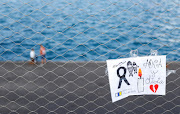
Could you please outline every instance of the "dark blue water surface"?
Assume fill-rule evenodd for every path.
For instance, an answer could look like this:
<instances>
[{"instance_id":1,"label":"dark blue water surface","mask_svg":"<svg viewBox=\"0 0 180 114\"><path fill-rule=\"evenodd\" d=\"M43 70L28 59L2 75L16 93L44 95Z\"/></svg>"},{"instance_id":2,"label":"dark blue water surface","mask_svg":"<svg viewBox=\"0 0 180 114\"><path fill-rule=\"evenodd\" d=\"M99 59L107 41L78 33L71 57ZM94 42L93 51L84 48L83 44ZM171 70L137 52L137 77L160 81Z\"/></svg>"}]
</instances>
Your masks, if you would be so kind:
<instances>
[{"instance_id":1,"label":"dark blue water surface","mask_svg":"<svg viewBox=\"0 0 180 114\"><path fill-rule=\"evenodd\" d=\"M128 57L130 50L138 49L140 56L149 55L151 49L158 50L159 54L167 55L167 59L171 61L174 60L179 60L180 56L180 36L179 38L180 30L179 31L180 24L180 7L177 5L180 4L179 0L43 0L0 0L0 60L3 61L9 60L16 61L20 61L29 60L29 53L31 48L35 49L37 55L39 55L39 44L43 44L47 50L47 54L46 56L48 60L57 61L67 61L71 60L76 61L88 61L92 60L99 61L103 61L107 59L113 59L117 58Z\"/></svg>"}]
</instances>

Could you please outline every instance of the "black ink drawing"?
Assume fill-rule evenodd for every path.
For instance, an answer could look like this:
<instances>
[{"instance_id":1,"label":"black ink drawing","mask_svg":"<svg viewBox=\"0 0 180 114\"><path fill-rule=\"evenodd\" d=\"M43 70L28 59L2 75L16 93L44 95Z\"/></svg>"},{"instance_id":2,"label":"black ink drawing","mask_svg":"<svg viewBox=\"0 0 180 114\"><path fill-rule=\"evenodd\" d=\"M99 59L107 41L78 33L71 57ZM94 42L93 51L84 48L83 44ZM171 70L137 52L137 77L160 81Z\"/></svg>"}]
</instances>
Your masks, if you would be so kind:
<instances>
[{"instance_id":1,"label":"black ink drawing","mask_svg":"<svg viewBox=\"0 0 180 114\"><path fill-rule=\"evenodd\" d=\"M147 62L143 64L144 67L147 68L145 67L152 68L156 68L154 69L161 67L162 67L161 59L159 60L157 60L157 59L153 61L152 59L147 59Z\"/></svg>"},{"instance_id":2,"label":"black ink drawing","mask_svg":"<svg viewBox=\"0 0 180 114\"><path fill-rule=\"evenodd\" d=\"M118 89L121 88L121 85L123 79L124 81L127 85L130 85L125 76L126 74L126 68L124 67L119 67L117 70L117 75L120 79L118 87ZM122 76L120 75L120 71L121 69L125 71L124 72Z\"/></svg>"},{"instance_id":3,"label":"black ink drawing","mask_svg":"<svg viewBox=\"0 0 180 114\"><path fill-rule=\"evenodd\" d=\"M135 75L137 73L137 69L138 67L136 63L134 62L133 61L133 65L131 61L128 61L127 64L127 68L129 72L129 77L132 76L133 78L133 71Z\"/></svg>"},{"instance_id":4,"label":"black ink drawing","mask_svg":"<svg viewBox=\"0 0 180 114\"><path fill-rule=\"evenodd\" d=\"M161 80L161 77L158 77L158 79L156 74L158 73L158 70L155 71L151 71L151 75L150 73L149 77L146 78L145 83L148 84L163 84L164 82L165 81Z\"/></svg>"},{"instance_id":5,"label":"black ink drawing","mask_svg":"<svg viewBox=\"0 0 180 114\"><path fill-rule=\"evenodd\" d=\"M132 76L133 78L133 71L134 69L131 61L128 61L127 64L127 68L129 72L129 77Z\"/></svg>"},{"instance_id":6,"label":"black ink drawing","mask_svg":"<svg viewBox=\"0 0 180 114\"><path fill-rule=\"evenodd\" d=\"M121 62L116 65L113 65L113 69L114 68L122 65L127 62L125 61L123 62Z\"/></svg>"},{"instance_id":7,"label":"black ink drawing","mask_svg":"<svg viewBox=\"0 0 180 114\"><path fill-rule=\"evenodd\" d=\"M155 69L154 61L153 63L152 59L148 60L147 58L147 62L142 65L146 68L147 67L151 68L154 67Z\"/></svg>"},{"instance_id":8,"label":"black ink drawing","mask_svg":"<svg viewBox=\"0 0 180 114\"><path fill-rule=\"evenodd\" d=\"M133 66L134 74L136 74L137 73L137 69L138 67L136 63L134 62L133 61Z\"/></svg>"},{"instance_id":9,"label":"black ink drawing","mask_svg":"<svg viewBox=\"0 0 180 114\"><path fill-rule=\"evenodd\" d=\"M156 66L157 68L162 67L161 58L158 64L156 64Z\"/></svg>"}]
</instances>

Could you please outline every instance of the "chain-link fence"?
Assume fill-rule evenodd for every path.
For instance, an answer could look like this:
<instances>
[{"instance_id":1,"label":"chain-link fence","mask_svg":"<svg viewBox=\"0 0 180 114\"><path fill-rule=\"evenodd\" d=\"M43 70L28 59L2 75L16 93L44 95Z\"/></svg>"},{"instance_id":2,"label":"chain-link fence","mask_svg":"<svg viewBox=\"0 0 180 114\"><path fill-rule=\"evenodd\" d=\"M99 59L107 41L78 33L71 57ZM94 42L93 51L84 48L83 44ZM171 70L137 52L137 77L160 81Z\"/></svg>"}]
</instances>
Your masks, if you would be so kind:
<instances>
[{"instance_id":1,"label":"chain-link fence","mask_svg":"<svg viewBox=\"0 0 180 114\"><path fill-rule=\"evenodd\" d=\"M173 113L178 114L180 111L179 101L180 91L179 53L179 28L180 24L179 18L180 0L116 0L66 0L1 0L0 3L0 113L4 114L11 113L20 113L24 114L29 113L35 113L46 114L55 113L59 114L70 113L97 113L101 114L106 113L158 113L169 114ZM105 60L129 57L129 52L138 48L139 56L150 55L150 49L157 50L159 54L167 55L168 65L168 69L176 70L176 72L171 74L167 77L166 96L131 96L112 104L109 87L108 76L105 74L106 66ZM47 63L41 66L39 53L40 43L46 48L46 53ZM29 63L30 59L29 55L32 48L34 49L38 57L37 63L33 65Z\"/></svg>"}]
</instances>

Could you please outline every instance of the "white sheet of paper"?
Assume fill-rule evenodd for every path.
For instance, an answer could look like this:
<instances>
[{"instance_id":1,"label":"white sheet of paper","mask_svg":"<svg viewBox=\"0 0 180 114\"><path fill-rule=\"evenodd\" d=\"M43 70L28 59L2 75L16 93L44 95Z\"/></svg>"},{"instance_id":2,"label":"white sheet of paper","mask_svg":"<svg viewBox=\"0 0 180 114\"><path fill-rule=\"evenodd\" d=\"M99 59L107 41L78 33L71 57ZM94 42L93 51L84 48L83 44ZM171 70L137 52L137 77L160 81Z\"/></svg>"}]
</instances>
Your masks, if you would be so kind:
<instances>
[{"instance_id":1,"label":"white sheet of paper","mask_svg":"<svg viewBox=\"0 0 180 114\"><path fill-rule=\"evenodd\" d=\"M130 95L145 95L143 94L152 95L165 95L166 85L166 56L162 55L164 56L148 56L140 57L128 58L118 59L106 60L107 64L109 80L112 102L114 102L124 98Z\"/></svg>"}]
</instances>

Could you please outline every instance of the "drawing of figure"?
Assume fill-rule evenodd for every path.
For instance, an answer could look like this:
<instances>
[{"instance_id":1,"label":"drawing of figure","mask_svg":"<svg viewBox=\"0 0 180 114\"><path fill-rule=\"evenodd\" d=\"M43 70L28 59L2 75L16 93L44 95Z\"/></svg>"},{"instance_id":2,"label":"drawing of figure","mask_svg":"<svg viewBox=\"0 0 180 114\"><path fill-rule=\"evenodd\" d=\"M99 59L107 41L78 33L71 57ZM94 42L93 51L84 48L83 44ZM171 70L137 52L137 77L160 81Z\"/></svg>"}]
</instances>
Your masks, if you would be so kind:
<instances>
[{"instance_id":1,"label":"drawing of figure","mask_svg":"<svg viewBox=\"0 0 180 114\"><path fill-rule=\"evenodd\" d=\"M128 85L130 85L128 81L125 76L126 74L126 68L124 67L119 67L117 70L117 75L120 79L118 87L118 89L121 88L121 84L124 79L124 82ZM120 75L120 71L121 69L125 71L124 72L123 75Z\"/></svg>"},{"instance_id":2,"label":"drawing of figure","mask_svg":"<svg viewBox=\"0 0 180 114\"><path fill-rule=\"evenodd\" d=\"M136 63L134 62L133 61L133 66L134 74L136 74L137 73L137 69L138 67Z\"/></svg>"},{"instance_id":3,"label":"drawing of figure","mask_svg":"<svg viewBox=\"0 0 180 114\"><path fill-rule=\"evenodd\" d=\"M127 64L127 68L129 72L129 77L132 76L133 78L133 71L134 69L131 61L128 61Z\"/></svg>"}]
</instances>

